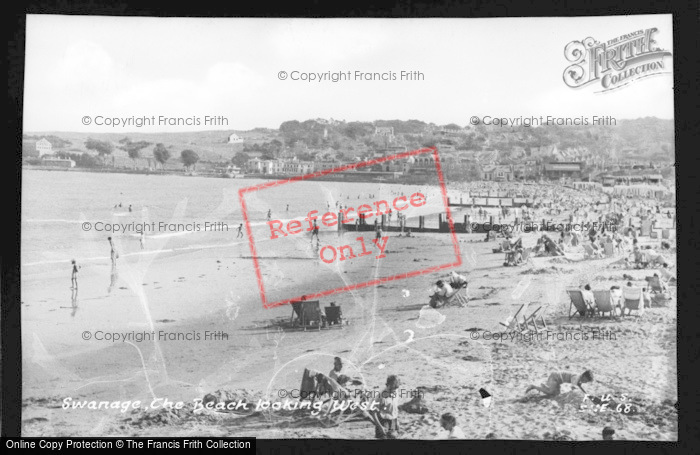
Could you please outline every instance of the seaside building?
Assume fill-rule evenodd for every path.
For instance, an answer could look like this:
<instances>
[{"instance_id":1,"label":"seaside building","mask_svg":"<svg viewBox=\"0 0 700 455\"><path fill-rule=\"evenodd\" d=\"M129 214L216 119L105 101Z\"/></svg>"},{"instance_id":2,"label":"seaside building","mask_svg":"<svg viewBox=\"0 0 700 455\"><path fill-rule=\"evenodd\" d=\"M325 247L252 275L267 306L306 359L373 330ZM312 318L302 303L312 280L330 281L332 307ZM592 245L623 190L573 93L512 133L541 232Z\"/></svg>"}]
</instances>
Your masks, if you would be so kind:
<instances>
[{"instance_id":1,"label":"seaside building","mask_svg":"<svg viewBox=\"0 0 700 455\"><path fill-rule=\"evenodd\" d=\"M52 145L49 141L44 138L43 138L36 142L35 146L36 150L39 154L40 157L46 155L52 154L53 153L52 149Z\"/></svg>"},{"instance_id":2,"label":"seaside building","mask_svg":"<svg viewBox=\"0 0 700 455\"><path fill-rule=\"evenodd\" d=\"M513 167L509 165L492 165L483 167L482 175L482 179L488 181L511 181L515 178Z\"/></svg>"},{"instance_id":3,"label":"seaside building","mask_svg":"<svg viewBox=\"0 0 700 455\"><path fill-rule=\"evenodd\" d=\"M234 134L230 134L228 138L228 143L231 144L239 144L244 142L244 139L237 135L238 134L232 133Z\"/></svg>"},{"instance_id":4,"label":"seaside building","mask_svg":"<svg viewBox=\"0 0 700 455\"><path fill-rule=\"evenodd\" d=\"M378 137L383 138L388 142L393 142L395 139L394 132L394 128L392 127L375 127L374 137Z\"/></svg>"},{"instance_id":5,"label":"seaside building","mask_svg":"<svg viewBox=\"0 0 700 455\"><path fill-rule=\"evenodd\" d=\"M583 168L583 163L579 162L568 162L560 161L558 162L551 162L544 164L544 174L546 178L553 179L558 179L563 177L568 178L579 178L582 176Z\"/></svg>"}]
</instances>

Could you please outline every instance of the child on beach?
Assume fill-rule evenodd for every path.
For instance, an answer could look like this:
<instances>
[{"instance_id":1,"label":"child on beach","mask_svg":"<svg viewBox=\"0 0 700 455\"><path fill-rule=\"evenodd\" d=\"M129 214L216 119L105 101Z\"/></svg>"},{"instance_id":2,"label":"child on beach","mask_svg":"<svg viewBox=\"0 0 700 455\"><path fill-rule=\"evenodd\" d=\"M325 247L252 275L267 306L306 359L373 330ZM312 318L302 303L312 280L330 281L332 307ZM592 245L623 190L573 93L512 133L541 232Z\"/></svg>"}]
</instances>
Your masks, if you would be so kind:
<instances>
[{"instance_id":1,"label":"child on beach","mask_svg":"<svg viewBox=\"0 0 700 455\"><path fill-rule=\"evenodd\" d=\"M390 375L387 379L385 388L380 394L379 400L374 402L374 406L377 419L382 428L375 428L375 437L379 439L396 439L396 435L400 430L398 418L398 396L396 392L400 385L400 381L396 375Z\"/></svg>"},{"instance_id":2,"label":"child on beach","mask_svg":"<svg viewBox=\"0 0 700 455\"><path fill-rule=\"evenodd\" d=\"M244 224L240 223L237 232L237 238L243 237L242 229Z\"/></svg>"},{"instance_id":3,"label":"child on beach","mask_svg":"<svg viewBox=\"0 0 700 455\"><path fill-rule=\"evenodd\" d=\"M584 383L593 382L593 373L589 370L587 370L579 376L571 373L565 372L551 373L546 383L539 386L531 385L525 391L526 395L531 390L535 389L543 393L549 398L557 396L561 393L561 383L568 383L573 384L580 388L585 394L586 392L581 385Z\"/></svg>"},{"instance_id":4,"label":"child on beach","mask_svg":"<svg viewBox=\"0 0 700 455\"><path fill-rule=\"evenodd\" d=\"M448 431L447 439L466 439L464 434L460 427L457 426L456 418L450 413L446 413L441 416L440 424L442 428Z\"/></svg>"}]
</instances>

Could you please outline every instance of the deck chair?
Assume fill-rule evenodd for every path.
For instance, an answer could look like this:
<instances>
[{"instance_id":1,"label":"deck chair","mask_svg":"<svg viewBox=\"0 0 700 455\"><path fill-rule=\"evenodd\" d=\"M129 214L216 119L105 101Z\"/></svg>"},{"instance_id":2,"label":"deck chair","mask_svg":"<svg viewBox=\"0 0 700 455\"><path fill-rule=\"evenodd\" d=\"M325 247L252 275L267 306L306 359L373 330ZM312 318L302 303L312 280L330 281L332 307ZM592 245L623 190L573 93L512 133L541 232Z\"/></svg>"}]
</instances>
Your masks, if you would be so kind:
<instances>
[{"instance_id":1,"label":"deck chair","mask_svg":"<svg viewBox=\"0 0 700 455\"><path fill-rule=\"evenodd\" d=\"M597 256L594 250L590 245L586 244L583 245L584 251L584 259L592 258L596 258Z\"/></svg>"},{"instance_id":2,"label":"deck chair","mask_svg":"<svg viewBox=\"0 0 700 455\"><path fill-rule=\"evenodd\" d=\"M532 259L531 255L532 251L532 248L524 248L522 252L522 260L520 264L518 265L522 265L525 264L529 262L532 263Z\"/></svg>"},{"instance_id":3,"label":"deck chair","mask_svg":"<svg viewBox=\"0 0 700 455\"><path fill-rule=\"evenodd\" d=\"M610 318L612 318L615 313L615 304L612 299L611 292L608 290L598 290L593 292L595 299L596 306L598 314L602 316L605 313L610 313Z\"/></svg>"},{"instance_id":4,"label":"deck chair","mask_svg":"<svg viewBox=\"0 0 700 455\"><path fill-rule=\"evenodd\" d=\"M546 323L544 319L544 315L548 306L549 305L545 305L539 307L533 311L530 315L524 318L524 325L528 332L530 329L530 325L532 325L532 332L538 333L547 329ZM539 327L537 323L538 319L542 321L542 328Z\"/></svg>"},{"instance_id":5,"label":"deck chair","mask_svg":"<svg viewBox=\"0 0 700 455\"><path fill-rule=\"evenodd\" d=\"M670 230L668 229L662 229L662 239L670 239Z\"/></svg>"},{"instance_id":6,"label":"deck chair","mask_svg":"<svg viewBox=\"0 0 700 455\"><path fill-rule=\"evenodd\" d=\"M326 426L336 426L361 415L375 425L381 427L381 423L377 420L376 416L360 407L363 400L367 401L366 397L371 396L364 388L352 390L341 385L335 380L324 374L305 367L300 388L300 401L309 400L313 402L318 400L323 403L319 412L315 417ZM333 401L354 401L358 406L353 409L349 407L344 411L336 411L331 413Z\"/></svg>"},{"instance_id":7,"label":"deck chair","mask_svg":"<svg viewBox=\"0 0 700 455\"><path fill-rule=\"evenodd\" d=\"M584 300L581 290L575 289L566 290L566 291L570 299L569 318L573 317L573 315L578 314L584 317L589 315L590 311ZM572 308L576 308L576 312L572 313Z\"/></svg>"},{"instance_id":8,"label":"deck chair","mask_svg":"<svg viewBox=\"0 0 700 455\"><path fill-rule=\"evenodd\" d=\"M660 268L659 271L660 277L663 282L667 287L673 285L677 284L677 280L675 275L676 274L665 268Z\"/></svg>"},{"instance_id":9,"label":"deck chair","mask_svg":"<svg viewBox=\"0 0 700 455\"><path fill-rule=\"evenodd\" d=\"M664 286L659 276L653 276L651 277L647 277L646 280L648 283L649 288L652 293L663 293L664 291Z\"/></svg>"},{"instance_id":10,"label":"deck chair","mask_svg":"<svg viewBox=\"0 0 700 455\"><path fill-rule=\"evenodd\" d=\"M466 305L467 301L466 292L464 286L456 289L453 288L453 292L445 297L443 301L442 307L447 307L445 306L457 304L462 307Z\"/></svg>"},{"instance_id":11,"label":"deck chair","mask_svg":"<svg viewBox=\"0 0 700 455\"><path fill-rule=\"evenodd\" d=\"M623 298L622 315L625 316L625 309L630 310L628 314L631 314L632 309L640 312L640 315L644 310L642 289L640 288L623 287Z\"/></svg>"},{"instance_id":12,"label":"deck chair","mask_svg":"<svg viewBox=\"0 0 700 455\"><path fill-rule=\"evenodd\" d=\"M522 304L518 310L517 310L513 316L509 316L505 322L500 322L498 323L506 328L507 332L520 331L522 330L518 317L521 312L526 305Z\"/></svg>"},{"instance_id":13,"label":"deck chair","mask_svg":"<svg viewBox=\"0 0 700 455\"><path fill-rule=\"evenodd\" d=\"M611 242L606 242L604 245L604 253L606 257L613 257L614 255L614 244Z\"/></svg>"},{"instance_id":14,"label":"deck chair","mask_svg":"<svg viewBox=\"0 0 700 455\"><path fill-rule=\"evenodd\" d=\"M316 328L320 331L324 322L320 308L320 301L316 300L317 301L307 301L293 302L292 305L293 310L292 317L292 321L296 313L297 318L296 322L302 326L305 332L308 327Z\"/></svg>"},{"instance_id":15,"label":"deck chair","mask_svg":"<svg viewBox=\"0 0 700 455\"><path fill-rule=\"evenodd\" d=\"M324 308L326 317L326 322L329 326L336 325L340 326L342 329L342 314L341 307L337 306L328 306Z\"/></svg>"}]
</instances>

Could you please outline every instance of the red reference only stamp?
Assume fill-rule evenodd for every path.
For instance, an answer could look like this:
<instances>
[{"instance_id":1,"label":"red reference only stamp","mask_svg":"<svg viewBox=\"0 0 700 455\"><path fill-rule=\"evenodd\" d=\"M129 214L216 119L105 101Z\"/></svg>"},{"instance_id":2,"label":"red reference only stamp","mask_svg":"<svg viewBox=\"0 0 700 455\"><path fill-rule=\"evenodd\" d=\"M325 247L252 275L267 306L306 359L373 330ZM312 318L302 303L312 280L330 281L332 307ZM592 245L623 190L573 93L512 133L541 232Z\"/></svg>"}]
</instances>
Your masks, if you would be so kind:
<instances>
[{"instance_id":1,"label":"red reference only stamp","mask_svg":"<svg viewBox=\"0 0 700 455\"><path fill-rule=\"evenodd\" d=\"M397 154L377 159L344 165L336 168L319 171L287 179L277 180L239 189L239 196L258 286L264 308L270 308L307 299L312 299L381 284L386 282L418 276L461 265L462 261L452 216L449 208L446 190L438 153L436 147L432 147ZM397 160L401 160L423 154L432 155L435 166L441 194L455 256L454 261L424 268L327 289L290 298L272 301L268 298L247 207L245 198L246 194L291 184L295 182L310 180L332 174L336 174ZM318 257L322 262L329 264L374 254L375 259L384 259L389 239L389 235L383 235L378 226L379 217L393 213L399 214L408 209L418 209L426 204L427 197L419 191L411 191L410 194L403 194L383 200L365 201L352 205L342 206L334 211L330 209L324 213L314 210L308 211L303 219L293 219L285 221L268 218L264 232L267 240L288 239L310 234L317 235L320 227L350 231L357 230L358 223L367 224L367 220L374 217L374 223L377 234L375 238L368 241L362 236L357 237L352 245L325 245L318 248Z\"/></svg>"}]
</instances>

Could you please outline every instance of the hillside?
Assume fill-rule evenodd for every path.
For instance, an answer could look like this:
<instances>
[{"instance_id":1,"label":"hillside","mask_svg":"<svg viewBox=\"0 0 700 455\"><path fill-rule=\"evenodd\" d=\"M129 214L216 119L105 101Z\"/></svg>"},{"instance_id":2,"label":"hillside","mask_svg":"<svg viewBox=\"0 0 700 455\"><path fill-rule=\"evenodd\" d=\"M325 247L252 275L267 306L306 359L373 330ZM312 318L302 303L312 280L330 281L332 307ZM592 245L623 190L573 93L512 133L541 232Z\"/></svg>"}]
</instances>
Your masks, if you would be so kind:
<instances>
[{"instance_id":1,"label":"hillside","mask_svg":"<svg viewBox=\"0 0 700 455\"><path fill-rule=\"evenodd\" d=\"M141 157L151 157L156 143L163 143L173 156L179 156L182 150L193 149L203 161L221 162L228 161L238 152L244 151L250 156L285 157L302 156L313 159L314 154L342 158L365 157L388 147L405 147L409 149L436 145L443 150L467 151L496 150L500 162L515 163L525 160L544 149L555 147L560 150L574 150L572 156L581 153L607 160L652 161L670 163L674 161L674 121L654 118L641 118L632 120L620 120L614 126L572 126L506 127L481 125L461 127L455 124L438 126L418 120L377 120L373 122L343 122L320 119L302 121L292 120L282 123L278 130L260 128L249 131L228 130L167 133L93 133L57 132L28 133L24 135L24 150L31 150L38 139L45 137L54 145L54 150L84 152L86 139L91 138L112 143L116 147L127 138L132 142L144 141L150 144L141 151ZM242 143L228 144L228 138L233 132L243 139Z\"/></svg>"}]
</instances>

